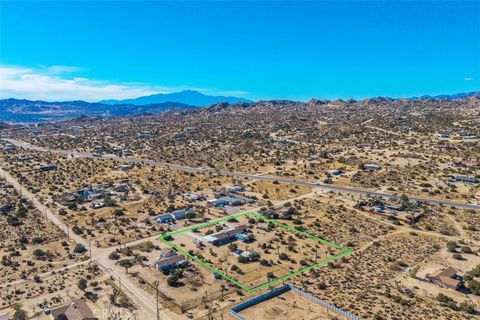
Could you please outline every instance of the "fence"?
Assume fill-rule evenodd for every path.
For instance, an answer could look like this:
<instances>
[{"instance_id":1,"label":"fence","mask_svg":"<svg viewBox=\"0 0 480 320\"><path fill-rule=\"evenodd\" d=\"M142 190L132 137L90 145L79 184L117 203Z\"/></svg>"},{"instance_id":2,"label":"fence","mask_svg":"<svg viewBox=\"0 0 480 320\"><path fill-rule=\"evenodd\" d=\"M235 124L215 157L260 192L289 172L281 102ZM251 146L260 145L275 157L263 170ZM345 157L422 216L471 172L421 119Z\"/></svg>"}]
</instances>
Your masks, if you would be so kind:
<instances>
[{"instance_id":1,"label":"fence","mask_svg":"<svg viewBox=\"0 0 480 320\"><path fill-rule=\"evenodd\" d=\"M232 308L230 312L233 316L239 320L248 320L237 313L241 311L260 303L264 301L280 295L287 291L291 290L305 297L310 300L327 308L334 312L340 314L350 320L362 320L346 311L324 301L316 297L311 294L301 290L290 284L287 284L272 290L264 294L258 296L254 298Z\"/></svg>"},{"instance_id":2,"label":"fence","mask_svg":"<svg viewBox=\"0 0 480 320\"><path fill-rule=\"evenodd\" d=\"M239 305L231 309L234 311L237 312L246 309L252 306L279 295L291 289L288 285L284 285L284 286L274 289L264 294L258 296Z\"/></svg>"},{"instance_id":3,"label":"fence","mask_svg":"<svg viewBox=\"0 0 480 320\"><path fill-rule=\"evenodd\" d=\"M291 290L327 308L346 317L347 319L354 320L362 320L346 311L326 302L310 294L299 289L292 285L288 284Z\"/></svg>"}]
</instances>

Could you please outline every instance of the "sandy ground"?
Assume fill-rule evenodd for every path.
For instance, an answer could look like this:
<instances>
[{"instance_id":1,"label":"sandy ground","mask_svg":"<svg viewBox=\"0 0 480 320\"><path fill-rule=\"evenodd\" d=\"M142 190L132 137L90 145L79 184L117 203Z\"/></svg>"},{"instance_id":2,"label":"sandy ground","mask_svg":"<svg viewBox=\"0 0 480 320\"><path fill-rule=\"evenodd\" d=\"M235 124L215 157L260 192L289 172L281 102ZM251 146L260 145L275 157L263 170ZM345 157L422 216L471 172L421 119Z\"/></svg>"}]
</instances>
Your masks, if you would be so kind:
<instances>
[{"instance_id":1,"label":"sandy ground","mask_svg":"<svg viewBox=\"0 0 480 320\"><path fill-rule=\"evenodd\" d=\"M292 291L289 291L279 296L244 310L239 313L242 316L247 320L276 320L280 319L285 320L329 320L335 317L338 319L347 319L335 313L324 307Z\"/></svg>"}]
</instances>

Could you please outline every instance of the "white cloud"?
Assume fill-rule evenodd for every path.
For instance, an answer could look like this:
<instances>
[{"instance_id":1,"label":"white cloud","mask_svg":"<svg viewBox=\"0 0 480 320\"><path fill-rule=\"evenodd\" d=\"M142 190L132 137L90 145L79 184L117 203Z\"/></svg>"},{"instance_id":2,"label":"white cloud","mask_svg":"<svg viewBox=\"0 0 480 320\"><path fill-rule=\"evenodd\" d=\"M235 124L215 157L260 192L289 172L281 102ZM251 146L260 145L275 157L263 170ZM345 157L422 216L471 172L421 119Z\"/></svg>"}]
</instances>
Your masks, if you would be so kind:
<instances>
[{"instance_id":1,"label":"white cloud","mask_svg":"<svg viewBox=\"0 0 480 320\"><path fill-rule=\"evenodd\" d=\"M0 65L0 98L15 98L35 100L45 100L50 101L73 100L98 101L104 99L125 99L158 93L163 93L175 91L175 88L156 86L150 84L140 83L115 83L107 81L96 80L79 77L75 77L70 73L76 73L82 70L78 68L69 66L41 66L37 68L32 68L13 66Z\"/></svg>"},{"instance_id":2,"label":"white cloud","mask_svg":"<svg viewBox=\"0 0 480 320\"><path fill-rule=\"evenodd\" d=\"M472 81L475 80L471 77L466 77L465 76L464 81Z\"/></svg>"},{"instance_id":3,"label":"white cloud","mask_svg":"<svg viewBox=\"0 0 480 320\"><path fill-rule=\"evenodd\" d=\"M54 75L59 75L69 73L73 73L82 71L82 68L81 68L74 66L62 66L64 65L48 66L40 65L38 69L39 69L41 73L45 74Z\"/></svg>"}]
</instances>

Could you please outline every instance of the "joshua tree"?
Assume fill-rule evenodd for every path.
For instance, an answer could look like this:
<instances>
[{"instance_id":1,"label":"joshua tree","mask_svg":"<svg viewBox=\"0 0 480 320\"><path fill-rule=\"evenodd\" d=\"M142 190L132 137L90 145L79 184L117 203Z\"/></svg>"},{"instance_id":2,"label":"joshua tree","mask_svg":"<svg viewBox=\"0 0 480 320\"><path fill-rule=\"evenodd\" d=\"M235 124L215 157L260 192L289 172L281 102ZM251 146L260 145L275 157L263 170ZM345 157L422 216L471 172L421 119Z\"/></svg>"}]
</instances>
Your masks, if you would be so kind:
<instances>
[{"instance_id":1,"label":"joshua tree","mask_svg":"<svg viewBox=\"0 0 480 320\"><path fill-rule=\"evenodd\" d=\"M119 260L119 265L125 268L127 275L128 273L128 269L132 267L133 266L131 261L129 259L125 259L120 261Z\"/></svg>"}]
</instances>

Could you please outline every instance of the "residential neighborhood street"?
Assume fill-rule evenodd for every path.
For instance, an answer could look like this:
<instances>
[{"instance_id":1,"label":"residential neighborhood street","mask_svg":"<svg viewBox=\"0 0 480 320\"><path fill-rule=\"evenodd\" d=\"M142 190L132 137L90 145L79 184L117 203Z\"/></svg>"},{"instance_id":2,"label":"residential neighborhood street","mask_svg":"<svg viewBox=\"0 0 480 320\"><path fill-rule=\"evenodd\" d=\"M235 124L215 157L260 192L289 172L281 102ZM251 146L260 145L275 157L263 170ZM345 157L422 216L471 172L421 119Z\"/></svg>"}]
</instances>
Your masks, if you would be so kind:
<instances>
[{"instance_id":1,"label":"residential neighborhood street","mask_svg":"<svg viewBox=\"0 0 480 320\"><path fill-rule=\"evenodd\" d=\"M15 188L23 197L32 202L37 209L45 214L47 218L75 242L83 245L90 251L85 254L90 255L92 260L109 273L113 279L120 282L122 288L129 298L150 315L150 319L156 319L156 303L155 298L143 290L139 289L124 272L123 268L115 264L115 261L109 259L108 257L111 252L115 250L118 246L107 248L98 248L92 243L73 232L71 227L67 225L55 216L50 209L41 203L36 196L20 185L18 181L0 167L0 176L4 177L8 182L12 184ZM166 310L159 310L160 319L171 320L184 318ZM156 235L146 239L142 239L128 244L131 245L159 237Z\"/></svg>"}]
</instances>

